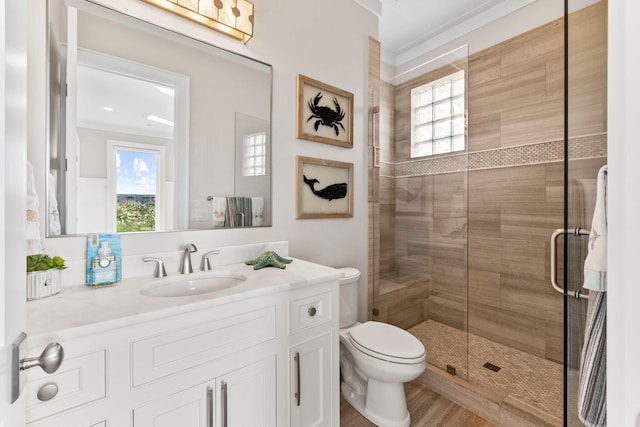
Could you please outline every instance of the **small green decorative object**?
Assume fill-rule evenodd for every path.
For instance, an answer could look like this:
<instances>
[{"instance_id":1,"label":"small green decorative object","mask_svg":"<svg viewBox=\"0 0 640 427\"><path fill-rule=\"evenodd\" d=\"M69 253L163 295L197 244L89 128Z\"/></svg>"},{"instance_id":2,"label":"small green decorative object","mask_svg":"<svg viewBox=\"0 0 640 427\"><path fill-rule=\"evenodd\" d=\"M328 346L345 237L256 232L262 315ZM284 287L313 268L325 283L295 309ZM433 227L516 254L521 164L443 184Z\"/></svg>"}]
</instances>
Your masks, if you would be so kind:
<instances>
[{"instance_id":1,"label":"small green decorative object","mask_svg":"<svg viewBox=\"0 0 640 427\"><path fill-rule=\"evenodd\" d=\"M294 260L281 257L276 252L272 251L266 251L256 258L252 260L244 262L247 265L254 265L254 270L260 269L264 267L270 267L268 266L276 267L282 269L286 268L286 264L290 263Z\"/></svg>"},{"instance_id":2,"label":"small green decorative object","mask_svg":"<svg viewBox=\"0 0 640 427\"><path fill-rule=\"evenodd\" d=\"M50 257L44 254L35 254L33 255L28 255L26 258L26 271L29 272L44 271L48 270L53 269L61 270L67 268L64 264L65 260L58 256Z\"/></svg>"}]
</instances>

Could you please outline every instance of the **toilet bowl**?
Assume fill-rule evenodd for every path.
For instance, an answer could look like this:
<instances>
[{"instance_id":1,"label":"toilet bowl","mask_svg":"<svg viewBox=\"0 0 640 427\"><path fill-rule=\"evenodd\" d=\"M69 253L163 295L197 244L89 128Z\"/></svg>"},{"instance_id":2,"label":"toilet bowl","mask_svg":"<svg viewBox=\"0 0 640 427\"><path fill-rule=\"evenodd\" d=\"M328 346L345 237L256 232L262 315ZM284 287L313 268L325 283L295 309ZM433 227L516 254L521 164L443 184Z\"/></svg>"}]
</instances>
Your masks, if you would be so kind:
<instances>
[{"instance_id":1,"label":"toilet bowl","mask_svg":"<svg viewBox=\"0 0 640 427\"><path fill-rule=\"evenodd\" d=\"M360 274L358 270L350 268L343 269L345 276L340 281L340 365L342 378L341 391L346 401L365 417L380 427L409 427L410 417L407 409L403 383L415 379L424 371L426 364L426 352L421 342L411 334L393 325L372 321L357 323L357 287Z\"/></svg>"}]
</instances>

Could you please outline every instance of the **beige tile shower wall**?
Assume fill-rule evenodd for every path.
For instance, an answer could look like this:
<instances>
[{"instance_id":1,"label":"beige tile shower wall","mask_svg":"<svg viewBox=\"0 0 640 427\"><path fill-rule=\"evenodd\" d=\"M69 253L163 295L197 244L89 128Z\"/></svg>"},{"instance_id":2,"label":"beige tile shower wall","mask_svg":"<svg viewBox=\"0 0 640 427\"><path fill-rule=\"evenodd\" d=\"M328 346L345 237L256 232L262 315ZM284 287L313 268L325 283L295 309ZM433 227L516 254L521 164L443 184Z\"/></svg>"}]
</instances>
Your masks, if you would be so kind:
<instances>
[{"instance_id":1,"label":"beige tile shower wall","mask_svg":"<svg viewBox=\"0 0 640 427\"><path fill-rule=\"evenodd\" d=\"M552 360L562 361L563 302L561 296L553 291L549 283L549 238L552 231L563 225L563 45L563 20L557 20L469 57L468 90L468 128L469 156L445 156L427 160L409 161L409 89L417 80L396 88L395 100L395 146L387 164L383 164L380 191L395 181L387 199L381 192L381 248L381 263L389 280L385 283L389 292L376 297L375 305L383 307L379 319L406 326L421 321L418 304L424 304L423 316ZM571 60L570 103L570 158L583 177L594 176L606 153L606 7L600 2L571 15L570 32L576 51ZM437 70L419 78L421 83L432 80L451 70ZM408 292L417 282L427 286L427 293ZM399 285L404 281L412 284L405 289ZM585 38L579 34L585 30L591 35Z\"/></svg>"},{"instance_id":2,"label":"beige tile shower wall","mask_svg":"<svg viewBox=\"0 0 640 427\"><path fill-rule=\"evenodd\" d=\"M380 262L380 275L387 275L395 270L396 265L395 258L395 229L394 225L395 217L395 180L381 175L380 180L380 220L378 225L380 230L380 249L381 253ZM381 161L386 162L394 162L395 118L395 88L387 83L382 83L380 89L379 128L379 138Z\"/></svg>"},{"instance_id":3,"label":"beige tile shower wall","mask_svg":"<svg viewBox=\"0 0 640 427\"><path fill-rule=\"evenodd\" d=\"M607 1L603 0L589 7L570 15L568 23L569 29L569 88L569 133L570 137L606 132L607 126Z\"/></svg>"},{"instance_id":4,"label":"beige tile shower wall","mask_svg":"<svg viewBox=\"0 0 640 427\"><path fill-rule=\"evenodd\" d=\"M540 164L481 170L470 170L469 178L469 332L559 362L563 361L563 299L549 285L549 237L553 230L563 226L563 165L553 161L555 146L550 143L540 146L541 153L532 153L530 157L550 156ZM563 138L563 21L558 20L470 57L469 86L469 140L472 165L477 157L473 152L558 140ZM571 15L569 31L571 49L569 67L570 152L571 170L574 178L594 177L606 154L606 88L606 38L604 6L601 2ZM521 152L521 157L528 156L532 146ZM582 138L577 137L593 134L597 136ZM585 33L601 35L585 37Z\"/></svg>"}]
</instances>

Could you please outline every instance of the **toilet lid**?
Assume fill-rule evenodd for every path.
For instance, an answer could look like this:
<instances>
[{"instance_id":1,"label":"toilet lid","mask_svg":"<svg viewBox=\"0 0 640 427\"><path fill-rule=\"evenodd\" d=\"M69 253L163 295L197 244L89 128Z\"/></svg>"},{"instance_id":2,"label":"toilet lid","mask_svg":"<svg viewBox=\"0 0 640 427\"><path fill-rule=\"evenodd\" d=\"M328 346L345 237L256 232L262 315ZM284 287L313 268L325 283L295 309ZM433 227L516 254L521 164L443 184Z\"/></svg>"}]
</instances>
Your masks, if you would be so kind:
<instances>
[{"instance_id":1,"label":"toilet lid","mask_svg":"<svg viewBox=\"0 0 640 427\"><path fill-rule=\"evenodd\" d=\"M370 321L357 326L349 331L352 343L361 351L374 357L398 363L418 363L425 360L425 349L422 343L415 337L411 334L395 326L380 322Z\"/></svg>"}]
</instances>

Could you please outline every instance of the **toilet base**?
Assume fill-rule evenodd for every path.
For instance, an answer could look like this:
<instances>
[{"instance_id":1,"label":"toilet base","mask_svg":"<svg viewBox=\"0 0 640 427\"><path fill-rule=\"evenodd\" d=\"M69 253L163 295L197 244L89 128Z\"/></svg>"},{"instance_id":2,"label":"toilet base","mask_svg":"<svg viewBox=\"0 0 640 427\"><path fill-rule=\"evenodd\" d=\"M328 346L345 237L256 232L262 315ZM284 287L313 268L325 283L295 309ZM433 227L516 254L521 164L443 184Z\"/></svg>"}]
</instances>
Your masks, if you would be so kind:
<instances>
[{"instance_id":1,"label":"toilet base","mask_svg":"<svg viewBox=\"0 0 640 427\"><path fill-rule=\"evenodd\" d=\"M368 382L366 395L357 392L344 381L341 386L341 392L346 401L363 416L375 424L380 427L410 427L410 416L406 408L406 399L404 391L404 387L402 383L398 384L382 383L369 378Z\"/></svg>"}]
</instances>

